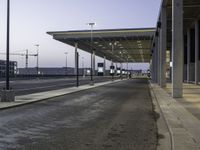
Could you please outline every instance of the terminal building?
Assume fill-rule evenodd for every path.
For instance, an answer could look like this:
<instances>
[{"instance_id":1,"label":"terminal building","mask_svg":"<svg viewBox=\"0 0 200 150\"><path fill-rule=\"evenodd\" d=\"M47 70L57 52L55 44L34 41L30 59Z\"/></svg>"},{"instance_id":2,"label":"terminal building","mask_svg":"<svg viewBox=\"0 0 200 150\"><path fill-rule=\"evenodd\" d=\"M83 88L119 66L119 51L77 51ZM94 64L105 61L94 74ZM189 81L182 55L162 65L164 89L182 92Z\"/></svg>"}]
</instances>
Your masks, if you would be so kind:
<instances>
[{"instance_id":1,"label":"terminal building","mask_svg":"<svg viewBox=\"0 0 200 150\"><path fill-rule=\"evenodd\" d=\"M171 81L172 87L172 97L177 98L181 98L183 95L183 82L199 84L200 68L199 64L200 56L200 37L200 1L198 0L178 0L174 1L168 0L163 0L160 9L156 30L153 37L152 46L151 70L152 76L152 82L156 83L162 87L166 87L166 72L170 72ZM167 65L166 60L168 63Z\"/></svg>"}]
</instances>

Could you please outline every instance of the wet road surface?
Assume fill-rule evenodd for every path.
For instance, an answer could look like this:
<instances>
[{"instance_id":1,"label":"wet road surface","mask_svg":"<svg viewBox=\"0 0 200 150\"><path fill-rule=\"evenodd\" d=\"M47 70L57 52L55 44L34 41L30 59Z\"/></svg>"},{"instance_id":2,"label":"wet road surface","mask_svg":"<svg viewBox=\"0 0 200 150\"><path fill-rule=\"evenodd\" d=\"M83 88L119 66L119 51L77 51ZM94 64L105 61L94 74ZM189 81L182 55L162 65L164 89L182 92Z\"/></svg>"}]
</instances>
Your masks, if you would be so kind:
<instances>
[{"instance_id":1,"label":"wet road surface","mask_svg":"<svg viewBox=\"0 0 200 150\"><path fill-rule=\"evenodd\" d=\"M0 149L3 150L155 150L157 142L157 131L151 100L148 89L148 82L144 79L135 79L107 85L96 88L51 99L47 101L40 102L33 104L15 108L0 111Z\"/></svg>"}]
</instances>

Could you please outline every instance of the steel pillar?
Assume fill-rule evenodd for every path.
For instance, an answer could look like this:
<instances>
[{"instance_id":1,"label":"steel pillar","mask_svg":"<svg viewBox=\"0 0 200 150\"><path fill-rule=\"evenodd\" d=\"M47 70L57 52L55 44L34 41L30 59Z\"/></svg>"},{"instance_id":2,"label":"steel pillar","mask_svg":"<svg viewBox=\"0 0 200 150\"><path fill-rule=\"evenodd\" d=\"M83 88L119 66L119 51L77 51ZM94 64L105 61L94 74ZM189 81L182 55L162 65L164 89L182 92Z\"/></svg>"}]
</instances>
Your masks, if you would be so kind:
<instances>
[{"instance_id":1,"label":"steel pillar","mask_svg":"<svg viewBox=\"0 0 200 150\"><path fill-rule=\"evenodd\" d=\"M95 51L93 51L92 56L92 62L93 74L95 77Z\"/></svg>"},{"instance_id":2,"label":"steel pillar","mask_svg":"<svg viewBox=\"0 0 200 150\"><path fill-rule=\"evenodd\" d=\"M104 77L106 74L106 57L104 55Z\"/></svg>"},{"instance_id":3,"label":"steel pillar","mask_svg":"<svg viewBox=\"0 0 200 150\"><path fill-rule=\"evenodd\" d=\"M77 62L77 55L78 47L78 43L75 43L75 61L74 74L75 76L77 73L77 69L76 69L78 65Z\"/></svg>"}]
</instances>

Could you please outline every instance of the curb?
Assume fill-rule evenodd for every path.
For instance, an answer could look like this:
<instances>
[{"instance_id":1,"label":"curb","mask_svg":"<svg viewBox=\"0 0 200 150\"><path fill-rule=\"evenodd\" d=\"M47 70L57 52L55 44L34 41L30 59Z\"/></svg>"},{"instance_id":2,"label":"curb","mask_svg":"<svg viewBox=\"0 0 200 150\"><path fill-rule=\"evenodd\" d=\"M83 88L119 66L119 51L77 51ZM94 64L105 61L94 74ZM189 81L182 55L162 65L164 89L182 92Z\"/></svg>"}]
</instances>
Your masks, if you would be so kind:
<instances>
[{"instance_id":1,"label":"curb","mask_svg":"<svg viewBox=\"0 0 200 150\"><path fill-rule=\"evenodd\" d=\"M121 80L111 81L107 81L107 84L106 81L104 85L103 82L98 85L90 86L86 88L73 91L66 93L65 93L58 95L50 97L38 99L38 100L29 101L27 100L26 102L22 103L17 103L9 106L1 107L0 110L4 110L8 109L22 106L35 103L51 99L52 98L54 98L70 94L76 93L87 90L95 88L106 85L115 83L123 81L127 81L125 80L123 80L119 79ZM98 84L97 82L96 84ZM84 84L83 86L85 86ZM80 85L79 87L81 87ZM36 94L35 92L34 94Z\"/></svg>"},{"instance_id":2,"label":"curb","mask_svg":"<svg viewBox=\"0 0 200 150\"><path fill-rule=\"evenodd\" d=\"M155 118L158 120L156 120L158 133L158 139L157 148L155 149L160 150L174 150L174 143L173 134L167 121L160 106L155 93L154 92L154 91L151 85L151 83L149 80L149 91L151 96L152 102L155 108L154 107L154 111L158 114L159 114L159 117Z\"/></svg>"}]
</instances>

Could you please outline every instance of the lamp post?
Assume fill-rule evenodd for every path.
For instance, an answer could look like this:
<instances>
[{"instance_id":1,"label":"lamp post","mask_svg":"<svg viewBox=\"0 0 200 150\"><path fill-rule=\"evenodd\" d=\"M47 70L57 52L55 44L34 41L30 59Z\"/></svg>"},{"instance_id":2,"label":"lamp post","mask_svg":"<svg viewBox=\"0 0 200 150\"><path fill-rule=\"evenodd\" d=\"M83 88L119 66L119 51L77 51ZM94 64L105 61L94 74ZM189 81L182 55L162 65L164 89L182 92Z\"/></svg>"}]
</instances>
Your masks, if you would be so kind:
<instances>
[{"instance_id":1,"label":"lamp post","mask_svg":"<svg viewBox=\"0 0 200 150\"><path fill-rule=\"evenodd\" d=\"M91 51L91 67L90 71L91 81L90 85L94 85L93 76L93 62L92 64L93 60L92 62L93 59L92 54L93 56L92 52L93 54L93 26L96 24L94 23L87 23L91 28L91 41L90 45Z\"/></svg>"},{"instance_id":2,"label":"lamp post","mask_svg":"<svg viewBox=\"0 0 200 150\"><path fill-rule=\"evenodd\" d=\"M127 72L128 70L128 57L127 59Z\"/></svg>"},{"instance_id":3,"label":"lamp post","mask_svg":"<svg viewBox=\"0 0 200 150\"><path fill-rule=\"evenodd\" d=\"M82 64L83 76L84 78L85 74L84 63L84 57L82 57Z\"/></svg>"},{"instance_id":4,"label":"lamp post","mask_svg":"<svg viewBox=\"0 0 200 150\"><path fill-rule=\"evenodd\" d=\"M129 73L128 68L129 70L129 64L128 66L129 62L129 56L127 56L127 77L129 77Z\"/></svg>"},{"instance_id":5,"label":"lamp post","mask_svg":"<svg viewBox=\"0 0 200 150\"><path fill-rule=\"evenodd\" d=\"M5 90L4 88L1 92L1 102L10 102L15 100L15 98L14 91L10 89L10 83L9 79L10 73L10 63L9 56L10 46L9 48L10 44L10 0L7 0L7 32L6 47L7 48L6 51L6 85Z\"/></svg>"},{"instance_id":6,"label":"lamp post","mask_svg":"<svg viewBox=\"0 0 200 150\"><path fill-rule=\"evenodd\" d=\"M113 72L111 73L112 77L112 82L114 80L114 76L115 72L114 70L115 70L114 67L113 63L113 59L111 59L111 69L114 69L112 70ZM117 44L117 42L113 42L115 43L109 43L109 44L111 47L112 56L113 56L114 50L114 46L118 45Z\"/></svg>"},{"instance_id":7,"label":"lamp post","mask_svg":"<svg viewBox=\"0 0 200 150\"><path fill-rule=\"evenodd\" d=\"M6 60L6 90L10 90L9 77L10 76L9 71L10 66L9 63L9 54L10 48L9 50L10 47L9 46L10 42L9 44L10 40L10 0L7 0L7 45Z\"/></svg>"},{"instance_id":8,"label":"lamp post","mask_svg":"<svg viewBox=\"0 0 200 150\"><path fill-rule=\"evenodd\" d=\"M67 56L68 52L63 53L66 54L66 73L65 73L67 76Z\"/></svg>"},{"instance_id":9,"label":"lamp post","mask_svg":"<svg viewBox=\"0 0 200 150\"><path fill-rule=\"evenodd\" d=\"M111 47L112 56L113 56L114 50L114 46L118 45L117 44L117 42L113 42L115 43L109 43L109 44ZM113 59L111 59L111 66L113 66Z\"/></svg>"},{"instance_id":10,"label":"lamp post","mask_svg":"<svg viewBox=\"0 0 200 150\"><path fill-rule=\"evenodd\" d=\"M39 44L34 45L37 47L37 62L36 66L37 76L39 73Z\"/></svg>"},{"instance_id":11,"label":"lamp post","mask_svg":"<svg viewBox=\"0 0 200 150\"><path fill-rule=\"evenodd\" d=\"M122 51L120 51L121 62L120 63L120 75L122 81L122 58L123 60L122 55L123 57Z\"/></svg>"}]
</instances>

